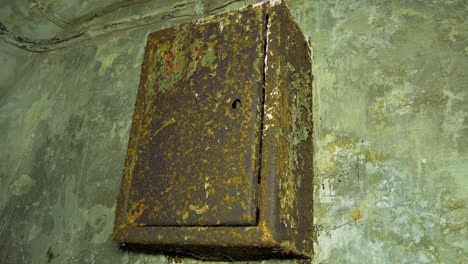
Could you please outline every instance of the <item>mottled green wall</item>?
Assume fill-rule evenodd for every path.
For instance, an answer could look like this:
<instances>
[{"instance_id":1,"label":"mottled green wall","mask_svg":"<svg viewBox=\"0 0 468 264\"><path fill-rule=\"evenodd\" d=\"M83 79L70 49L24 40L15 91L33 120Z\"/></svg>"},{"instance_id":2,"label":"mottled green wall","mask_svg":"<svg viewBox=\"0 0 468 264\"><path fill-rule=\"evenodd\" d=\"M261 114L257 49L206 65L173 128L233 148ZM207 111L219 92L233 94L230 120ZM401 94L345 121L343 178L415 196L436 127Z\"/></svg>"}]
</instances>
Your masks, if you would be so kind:
<instances>
[{"instance_id":1,"label":"mottled green wall","mask_svg":"<svg viewBox=\"0 0 468 264\"><path fill-rule=\"evenodd\" d=\"M301 24L314 43L316 107L315 116L316 164L315 214L318 237L316 261L327 263L468 263L467 205L468 191L468 48L468 4L464 1L356 1L313 1L306 6Z\"/></svg>"},{"instance_id":2,"label":"mottled green wall","mask_svg":"<svg viewBox=\"0 0 468 264\"><path fill-rule=\"evenodd\" d=\"M467 219L468 177L468 69L468 6L463 0L415 1L302 1L292 0L288 2L296 19L313 44L315 87L315 222L317 233L315 263L468 263ZM164 263L168 261L165 257L123 251L111 240L114 212L139 78L141 61L147 33L181 21L156 23L136 30L117 32L53 52L34 54L11 47L0 41L0 231L0 263ZM237 3L226 8L240 7L243 3ZM200 14L200 4L193 12ZM197 261L183 259L184 264Z\"/></svg>"}]
</instances>

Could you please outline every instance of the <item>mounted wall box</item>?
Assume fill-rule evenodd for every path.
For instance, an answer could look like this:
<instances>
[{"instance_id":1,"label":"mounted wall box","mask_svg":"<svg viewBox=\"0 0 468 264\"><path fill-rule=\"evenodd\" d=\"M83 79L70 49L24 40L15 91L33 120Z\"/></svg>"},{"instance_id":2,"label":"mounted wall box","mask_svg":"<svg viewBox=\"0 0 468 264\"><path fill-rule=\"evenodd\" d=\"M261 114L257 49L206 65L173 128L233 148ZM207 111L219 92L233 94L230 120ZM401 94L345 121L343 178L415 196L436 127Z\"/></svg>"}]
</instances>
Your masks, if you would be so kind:
<instances>
[{"instance_id":1,"label":"mounted wall box","mask_svg":"<svg viewBox=\"0 0 468 264\"><path fill-rule=\"evenodd\" d=\"M310 258L312 254L313 222L312 211L312 150L312 78L309 46L285 4L272 1L233 12L222 14L149 34L147 43L117 210L113 238L128 245L139 245L161 252L214 260L247 260L273 258Z\"/></svg>"}]
</instances>

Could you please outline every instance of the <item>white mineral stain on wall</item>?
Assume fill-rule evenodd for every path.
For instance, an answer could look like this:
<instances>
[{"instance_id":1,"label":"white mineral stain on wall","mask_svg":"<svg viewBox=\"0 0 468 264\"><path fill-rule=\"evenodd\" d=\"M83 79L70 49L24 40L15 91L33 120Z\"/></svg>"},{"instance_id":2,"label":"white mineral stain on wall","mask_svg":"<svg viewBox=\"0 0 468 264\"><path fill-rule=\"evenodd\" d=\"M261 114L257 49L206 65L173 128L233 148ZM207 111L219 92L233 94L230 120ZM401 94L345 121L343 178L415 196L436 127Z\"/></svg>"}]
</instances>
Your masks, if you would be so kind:
<instances>
[{"instance_id":1,"label":"white mineral stain on wall","mask_svg":"<svg viewBox=\"0 0 468 264\"><path fill-rule=\"evenodd\" d=\"M120 54L118 53L113 53L105 55L102 59L101 57L101 64L99 70L99 75L103 75L106 71L111 66L114 61Z\"/></svg>"},{"instance_id":2,"label":"white mineral stain on wall","mask_svg":"<svg viewBox=\"0 0 468 264\"><path fill-rule=\"evenodd\" d=\"M22 174L11 184L9 188L11 193L16 196L21 196L27 194L34 186L35 182L36 181L29 176L30 175Z\"/></svg>"}]
</instances>

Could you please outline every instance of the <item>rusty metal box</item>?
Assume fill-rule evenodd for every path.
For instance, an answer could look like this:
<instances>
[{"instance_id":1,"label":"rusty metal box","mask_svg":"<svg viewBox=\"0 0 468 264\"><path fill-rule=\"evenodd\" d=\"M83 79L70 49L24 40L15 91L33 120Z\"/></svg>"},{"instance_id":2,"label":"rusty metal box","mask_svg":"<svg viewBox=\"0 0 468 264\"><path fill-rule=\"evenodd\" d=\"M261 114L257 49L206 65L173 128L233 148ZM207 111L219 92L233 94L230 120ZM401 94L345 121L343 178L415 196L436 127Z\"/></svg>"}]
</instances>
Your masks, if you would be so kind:
<instances>
[{"instance_id":1,"label":"rusty metal box","mask_svg":"<svg viewBox=\"0 0 468 264\"><path fill-rule=\"evenodd\" d=\"M268 2L240 10L206 18L202 20L155 32L149 35L147 43L117 210L113 238L129 245L143 245L159 252L193 256L204 259L225 260L245 260L270 258L311 257L313 232L312 203L312 150L312 86L311 59L308 45L286 6L281 3Z\"/></svg>"}]
</instances>

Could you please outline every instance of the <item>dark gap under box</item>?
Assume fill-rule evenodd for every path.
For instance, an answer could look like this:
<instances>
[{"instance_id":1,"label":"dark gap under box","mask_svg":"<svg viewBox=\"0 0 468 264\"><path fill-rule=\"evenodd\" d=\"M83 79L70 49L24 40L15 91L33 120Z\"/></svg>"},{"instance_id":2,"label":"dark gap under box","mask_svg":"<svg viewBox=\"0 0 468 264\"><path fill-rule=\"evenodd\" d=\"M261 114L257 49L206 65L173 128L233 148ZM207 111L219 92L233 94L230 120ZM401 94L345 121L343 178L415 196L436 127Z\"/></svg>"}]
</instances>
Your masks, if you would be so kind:
<instances>
[{"instance_id":1,"label":"dark gap under box","mask_svg":"<svg viewBox=\"0 0 468 264\"><path fill-rule=\"evenodd\" d=\"M273 1L151 33L148 37L118 203L113 238L127 245L164 253L214 260L248 260L274 258L310 258L312 254L313 225L312 202L313 197L312 88L311 57L308 44L285 4Z\"/></svg>"}]
</instances>

